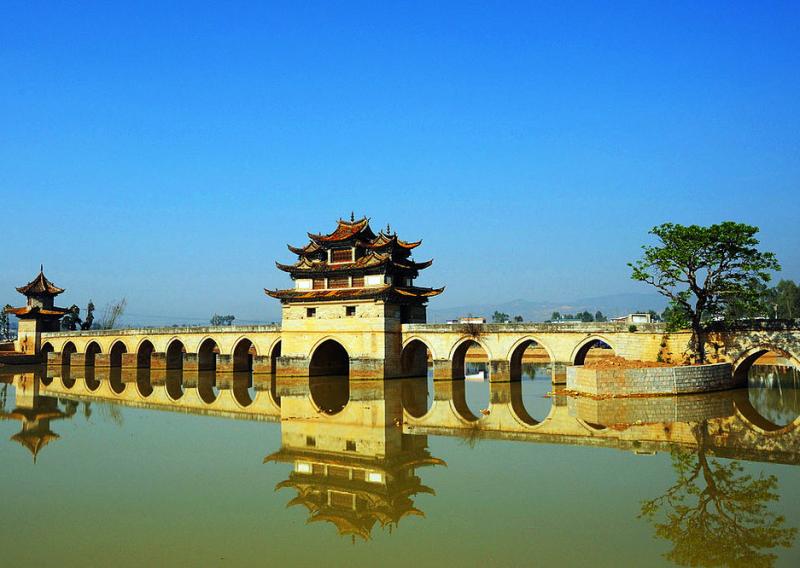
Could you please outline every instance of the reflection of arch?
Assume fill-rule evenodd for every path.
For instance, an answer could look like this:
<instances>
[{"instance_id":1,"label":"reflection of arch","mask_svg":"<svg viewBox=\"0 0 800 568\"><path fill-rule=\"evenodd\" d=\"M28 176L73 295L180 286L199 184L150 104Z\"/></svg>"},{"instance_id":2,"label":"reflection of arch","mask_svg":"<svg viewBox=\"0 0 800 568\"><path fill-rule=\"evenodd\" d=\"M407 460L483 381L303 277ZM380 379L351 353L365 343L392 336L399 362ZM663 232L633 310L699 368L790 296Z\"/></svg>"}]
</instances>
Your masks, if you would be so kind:
<instances>
[{"instance_id":1,"label":"reflection of arch","mask_svg":"<svg viewBox=\"0 0 800 568\"><path fill-rule=\"evenodd\" d=\"M217 393L215 392L216 382L216 374L212 371L207 371L205 372L199 372L198 375L197 392L202 401L207 404L211 404L217 399Z\"/></svg>"},{"instance_id":2,"label":"reflection of arch","mask_svg":"<svg viewBox=\"0 0 800 568\"><path fill-rule=\"evenodd\" d=\"M240 406L245 407L249 406L254 401L249 391L249 390L252 385L252 375L249 371L241 372L234 371L232 374L232 382L231 391L235 400Z\"/></svg>"},{"instance_id":3,"label":"reflection of arch","mask_svg":"<svg viewBox=\"0 0 800 568\"><path fill-rule=\"evenodd\" d=\"M470 338L462 338L456 345L451 353L452 372L451 375L453 379L464 379L465 375L466 355L471 346L477 346L482 349L486 357L487 361L491 361L491 356L489 351L484 344L476 339ZM488 364L486 370L488 375L490 371Z\"/></svg>"},{"instance_id":4,"label":"reflection of arch","mask_svg":"<svg viewBox=\"0 0 800 568\"><path fill-rule=\"evenodd\" d=\"M85 359L86 365L91 367L95 365L96 355L102 352L100 345L96 341L91 341L87 346L85 352Z\"/></svg>"},{"instance_id":5,"label":"reflection of arch","mask_svg":"<svg viewBox=\"0 0 800 568\"><path fill-rule=\"evenodd\" d=\"M578 345L573 352L571 359L574 365L583 365L587 354L593 348L600 348L609 349L616 353L616 351L612 344L605 338L601 336L591 336Z\"/></svg>"},{"instance_id":6,"label":"reflection of arch","mask_svg":"<svg viewBox=\"0 0 800 568\"><path fill-rule=\"evenodd\" d=\"M282 344L279 338L273 345L270 354L270 368L271 372L270 377L270 391L273 399L279 407L281 404L281 399L277 392L277 361L281 354Z\"/></svg>"},{"instance_id":7,"label":"reflection of arch","mask_svg":"<svg viewBox=\"0 0 800 568\"><path fill-rule=\"evenodd\" d=\"M233 372L239 372L252 371L254 359L258 354L254 343L246 337L239 339L234 348L232 356L233 360Z\"/></svg>"},{"instance_id":8,"label":"reflection of arch","mask_svg":"<svg viewBox=\"0 0 800 568\"><path fill-rule=\"evenodd\" d=\"M548 355L550 363L554 363L555 359L551 350L534 337L528 336L517 341L509 352L508 358L510 365L510 380L515 381L521 380L522 376L522 363L525 351L530 347L534 346L542 348Z\"/></svg>"},{"instance_id":9,"label":"reflection of arch","mask_svg":"<svg viewBox=\"0 0 800 568\"><path fill-rule=\"evenodd\" d=\"M212 338L207 338L202 341L198 349L197 358L198 366L198 370L203 371L216 371L216 362L217 356L220 352L218 345Z\"/></svg>"},{"instance_id":10,"label":"reflection of arch","mask_svg":"<svg viewBox=\"0 0 800 568\"><path fill-rule=\"evenodd\" d=\"M77 352L77 349L75 345L72 341L67 341L62 347L62 365L66 366L70 366L71 362L71 355Z\"/></svg>"},{"instance_id":11,"label":"reflection of arch","mask_svg":"<svg viewBox=\"0 0 800 568\"><path fill-rule=\"evenodd\" d=\"M137 368L150 368L151 364L151 358L154 351L154 346L149 340L145 339L139 344L137 351Z\"/></svg>"},{"instance_id":12,"label":"reflection of arch","mask_svg":"<svg viewBox=\"0 0 800 568\"><path fill-rule=\"evenodd\" d=\"M519 422L527 426L533 426L539 423L528 411L523 402L522 387L522 381L518 380L507 382L498 382L490 383L490 408L506 405L510 406L512 417Z\"/></svg>"},{"instance_id":13,"label":"reflection of arch","mask_svg":"<svg viewBox=\"0 0 800 568\"><path fill-rule=\"evenodd\" d=\"M432 354L428 345L420 339L413 339L404 345L401 354L401 374L405 377L427 377L429 354Z\"/></svg>"},{"instance_id":14,"label":"reflection of arch","mask_svg":"<svg viewBox=\"0 0 800 568\"><path fill-rule=\"evenodd\" d=\"M177 338L170 340L166 350L166 369L183 369L183 356L186 352L185 344Z\"/></svg>"},{"instance_id":15,"label":"reflection of arch","mask_svg":"<svg viewBox=\"0 0 800 568\"><path fill-rule=\"evenodd\" d=\"M751 367L757 360L768 352L772 352L791 361L794 366L800 369L800 359L784 349L766 344L762 344L751 348L744 352L733 364L734 372L734 378L737 384L746 385Z\"/></svg>"},{"instance_id":16,"label":"reflection of arch","mask_svg":"<svg viewBox=\"0 0 800 568\"><path fill-rule=\"evenodd\" d=\"M401 399L404 410L411 416L415 418L422 418L429 410L428 400L430 396L427 377L423 376L418 376L411 378L401 379Z\"/></svg>"},{"instance_id":17,"label":"reflection of arch","mask_svg":"<svg viewBox=\"0 0 800 568\"><path fill-rule=\"evenodd\" d=\"M737 411L748 425L750 427L763 433L776 434L783 434L789 431L793 431L796 427L800 426L800 416L787 424L777 424L771 421L760 413L755 407L749 397L749 389L737 389L733 394L734 405Z\"/></svg>"},{"instance_id":18,"label":"reflection of arch","mask_svg":"<svg viewBox=\"0 0 800 568\"><path fill-rule=\"evenodd\" d=\"M121 340L117 340L112 346L109 352L109 359L111 367L121 367L122 363L122 355L128 351L126 346Z\"/></svg>"},{"instance_id":19,"label":"reflection of arch","mask_svg":"<svg viewBox=\"0 0 800 568\"><path fill-rule=\"evenodd\" d=\"M183 396L182 381L181 383L182 375L181 370L174 369L170 369L166 371L165 389L169 398L174 401L178 400Z\"/></svg>"},{"instance_id":20,"label":"reflection of arch","mask_svg":"<svg viewBox=\"0 0 800 568\"><path fill-rule=\"evenodd\" d=\"M326 339L317 345L311 355L309 367L309 372L310 376L324 376L326 375L349 376L349 356L345 348L338 342L332 339Z\"/></svg>"}]
</instances>

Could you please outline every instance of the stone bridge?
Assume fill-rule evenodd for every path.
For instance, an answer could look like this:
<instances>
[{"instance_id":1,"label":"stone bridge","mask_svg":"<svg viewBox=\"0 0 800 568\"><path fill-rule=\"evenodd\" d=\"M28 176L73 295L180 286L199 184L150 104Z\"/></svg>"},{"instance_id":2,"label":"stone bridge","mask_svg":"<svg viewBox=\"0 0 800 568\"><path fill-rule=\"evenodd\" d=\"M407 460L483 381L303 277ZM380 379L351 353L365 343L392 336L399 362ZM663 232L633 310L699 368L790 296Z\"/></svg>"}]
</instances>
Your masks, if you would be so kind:
<instances>
[{"instance_id":1,"label":"stone bridge","mask_svg":"<svg viewBox=\"0 0 800 568\"><path fill-rule=\"evenodd\" d=\"M683 331L669 334L661 324L638 325L634 330L626 324L608 323L566 324L486 324L482 325L402 324L399 334L376 330L349 329L333 319L330 324L315 330L287 331L278 325L165 328L48 332L31 339L50 364L70 367L175 369L224 372L251 371L257 375L302 376L303 372L296 372L298 359L304 359L306 374L314 360L342 357L351 379L365 379L424 376L432 363L434 379L463 379L467 350L481 347L488 362L490 380L496 383L521 379L522 358L526 349L533 346L545 351L553 367L554 382L563 382L565 366L581 365L590 349L599 345L611 348L617 355L631 360L682 362L688 349L690 333ZM730 329L712 330L709 336L709 356L712 362L731 362L736 374L743 375L757 358L768 351L774 351L800 368L800 321L753 321ZM294 351L291 357L282 356L282 345L290 336ZM343 368L335 361L321 361L322 368ZM380 365L376 366L375 344L381 344Z\"/></svg>"}]
</instances>

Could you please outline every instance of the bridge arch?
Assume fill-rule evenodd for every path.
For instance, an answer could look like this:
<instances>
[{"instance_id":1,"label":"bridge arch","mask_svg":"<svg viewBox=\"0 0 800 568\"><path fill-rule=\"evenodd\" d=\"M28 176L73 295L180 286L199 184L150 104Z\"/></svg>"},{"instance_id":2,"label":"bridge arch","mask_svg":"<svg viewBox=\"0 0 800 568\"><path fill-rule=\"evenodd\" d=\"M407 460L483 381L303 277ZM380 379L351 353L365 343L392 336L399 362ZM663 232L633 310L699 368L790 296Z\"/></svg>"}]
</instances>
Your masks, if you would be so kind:
<instances>
[{"instance_id":1,"label":"bridge arch","mask_svg":"<svg viewBox=\"0 0 800 568\"><path fill-rule=\"evenodd\" d=\"M62 365L67 366L71 366L71 355L77 352L77 348L72 341L67 341L62 347Z\"/></svg>"},{"instance_id":2,"label":"bridge arch","mask_svg":"<svg viewBox=\"0 0 800 568\"><path fill-rule=\"evenodd\" d=\"M155 350L153 343L149 339L144 339L139 344L136 351L137 357L137 368L150 368L152 355Z\"/></svg>"},{"instance_id":3,"label":"bridge arch","mask_svg":"<svg viewBox=\"0 0 800 568\"><path fill-rule=\"evenodd\" d=\"M768 343L754 346L744 352L734 361L733 366L734 378L743 385L747 383L749 372L754 363L764 355L770 352L775 353L792 362L795 367L800 368L800 359L799 357L784 349Z\"/></svg>"},{"instance_id":4,"label":"bridge arch","mask_svg":"<svg viewBox=\"0 0 800 568\"><path fill-rule=\"evenodd\" d=\"M235 341L232 352L233 372L241 372L252 371L255 358L258 354L257 348L254 342L248 338L243 336Z\"/></svg>"},{"instance_id":5,"label":"bridge arch","mask_svg":"<svg viewBox=\"0 0 800 568\"><path fill-rule=\"evenodd\" d=\"M429 344L420 338L414 337L404 342L402 349L400 358L401 374L404 377L427 377L428 373L428 366L429 354L431 360L436 359Z\"/></svg>"},{"instance_id":6,"label":"bridge arch","mask_svg":"<svg viewBox=\"0 0 800 568\"><path fill-rule=\"evenodd\" d=\"M603 336L597 335L592 335L580 342L573 351L570 359L574 365L582 365L585 363L585 359L590 350L596 347L605 346L616 354L616 350L613 344L608 339Z\"/></svg>"},{"instance_id":7,"label":"bridge arch","mask_svg":"<svg viewBox=\"0 0 800 568\"><path fill-rule=\"evenodd\" d=\"M203 371L216 371L217 354L221 353L217 343L212 337L205 337L199 344L197 354L198 370Z\"/></svg>"},{"instance_id":8,"label":"bridge arch","mask_svg":"<svg viewBox=\"0 0 800 568\"><path fill-rule=\"evenodd\" d=\"M488 375L489 369L488 361L492 361L492 354L484 342L479 338L465 336L460 338L451 349L449 358L451 362L451 375L453 379L464 379L465 375L466 361L466 356L470 347L477 346L483 351L487 360L487 365L486 370Z\"/></svg>"},{"instance_id":9,"label":"bridge arch","mask_svg":"<svg viewBox=\"0 0 800 568\"><path fill-rule=\"evenodd\" d=\"M54 352L54 346L49 342L45 342L40 348L40 352L42 359L42 361L46 363L48 358L48 354Z\"/></svg>"},{"instance_id":10,"label":"bridge arch","mask_svg":"<svg viewBox=\"0 0 800 568\"><path fill-rule=\"evenodd\" d=\"M515 381L521 380L522 376L522 369L523 357L527 349L534 346L542 348L546 353L549 359L550 364L554 364L556 360L552 351L549 347L540 341L537 337L529 335L519 339L510 349L506 358L509 362L509 366L510 380Z\"/></svg>"},{"instance_id":11,"label":"bridge arch","mask_svg":"<svg viewBox=\"0 0 800 568\"><path fill-rule=\"evenodd\" d=\"M186 352L185 344L178 337L173 337L168 341L166 351L166 369L183 369L183 356Z\"/></svg>"},{"instance_id":12,"label":"bridge arch","mask_svg":"<svg viewBox=\"0 0 800 568\"><path fill-rule=\"evenodd\" d=\"M94 366L95 364L96 355L102 353L102 349L100 345L97 341L91 340L87 345L85 349L85 358L86 366Z\"/></svg>"},{"instance_id":13,"label":"bridge arch","mask_svg":"<svg viewBox=\"0 0 800 568\"><path fill-rule=\"evenodd\" d=\"M432 344L429 340L422 337L418 335L412 335L403 341L402 349L404 349L410 344L415 341L422 343L426 347L429 352L432 359L438 359L437 354Z\"/></svg>"},{"instance_id":14,"label":"bridge arch","mask_svg":"<svg viewBox=\"0 0 800 568\"><path fill-rule=\"evenodd\" d=\"M122 358L123 354L127 353L128 349L126 345L122 340L119 339L114 341L109 350L109 359L111 367L122 367Z\"/></svg>"},{"instance_id":15,"label":"bridge arch","mask_svg":"<svg viewBox=\"0 0 800 568\"><path fill-rule=\"evenodd\" d=\"M350 396L349 375L350 357L344 346L335 339L330 338L323 340L316 345L311 355L309 363L309 388L312 401L319 411L331 415L337 414L343 410L347 404Z\"/></svg>"}]
</instances>

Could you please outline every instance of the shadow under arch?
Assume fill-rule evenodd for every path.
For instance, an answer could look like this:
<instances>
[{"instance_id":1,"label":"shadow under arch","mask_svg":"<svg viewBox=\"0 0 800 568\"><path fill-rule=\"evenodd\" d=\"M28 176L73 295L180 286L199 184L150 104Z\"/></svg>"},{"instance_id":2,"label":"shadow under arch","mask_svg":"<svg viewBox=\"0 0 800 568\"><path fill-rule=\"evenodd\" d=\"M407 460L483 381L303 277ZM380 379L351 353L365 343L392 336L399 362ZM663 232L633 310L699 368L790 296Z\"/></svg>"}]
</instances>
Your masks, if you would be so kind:
<instances>
[{"instance_id":1,"label":"shadow under arch","mask_svg":"<svg viewBox=\"0 0 800 568\"><path fill-rule=\"evenodd\" d=\"M91 341L86 347L85 352L85 363L87 367L94 367L97 354L103 353L99 344L95 341Z\"/></svg>"},{"instance_id":2,"label":"shadow under arch","mask_svg":"<svg viewBox=\"0 0 800 568\"><path fill-rule=\"evenodd\" d=\"M281 403L281 398L278 393L277 386L277 367L278 359L281 355L282 345L281 339L278 339L272 346L270 354L270 369L269 388L272 398L276 405L280 407Z\"/></svg>"},{"instance_id":3,"label":"shadow under arch","mask_svg":"<svg viewBox=\"0 0 800 568\"><path fill-rule=\"evenodd\" d=\"M255 344L247 337L240 338L234 347L232 355L234 372L252 372L255 358L258 354Z\"/></svg>"},{"instance_id":4,"label":"shadow under arch","mask_svg":"<svg viewBox=\"0 0 800 568\"><path fill-rule=\"evenodd\" d=\"M166 359L166 369L170 370L183 369L183 355L187 352L184 344L180 339L174 338L168 344L165 357Z\"/></svg>"},{"instance_id":5,"label":"shadow under arch","mask_svg":"<svg viewBox=\"0 0 800 568\"><path fill-rule=\"evenodd\" d=\"M49 353L53 353L54 349L53 345L49 342L45 342L40 348L40 354L41 362L46 364L48 361L48 357Z\"/></svg>"},{"instance_id":6,"label":"shadow under arch","mask_svg":"<svg viewBox=\"0 0 800 568\"><path fill-rule=\"evenodd\" d=\"M144 339L139 345L137 349L137 367L141 369L149 369L151 366L151 361L152 355L155 349L151 341Z\"/></svg>"},{"instance_id":7,"label":"shadow under arch","mask_svg":"<svg viewBox=\"0 0 800 568\"><path fill-rule=\"evenodd\" d=\"M612 354L617 354L612 344L602 337L598 336L593 336L586 339L576 347L572 357L573 365L584 365L587 356L592 349L599 349L610 350Z\"/></svg>"},{"instance_id":8,"label":"shadow under arch","mask_svg":"<svg viewBox=\"0 0 800 568\"><path fill-rule=\"evenodd\" d=\"M250 391L253 384L253 374L249 371L234 371L231 375L231 392L237 404L243 407L247 407L252 403L254 399Z\"/></svg>"},{"instance_id":9,"label":"shadow under arch","mask_svg":"<svg viewBox=\"0 0 800 568\"><path fill-rule=\"evenodd\" d=\"M402 407L409 415L415 418L421 418L427 414L431 407L428 401L431 399L428 378L423 376L398 379L400 386L400 392Z\"/></svg>"},{"instance_id":10,"label":"shadow under arch","mask_svg":"<svg viewBox=\"0 0 800 568\"><path fill-rule=\"evenodd\" d=\"M77 349L75 345L72 341L67 341L62 347L62 366L67 367L71 367L71 354L77 353Z\"/></svg>"},{"instance_id":11,"label":"shadow under arch","mask_svg":"<svg viewBox=\"0 0 800 568\"><path fill-rule=\"evenodd\" d=\"M429 345L419 338L412 338L403 345L400 358L401 366L401 377L422 377L428 375L429 363L433 358L433 353Z\"/></svg>"},{"instance_id":12,"label":"shadow under arch","mask_svg":"<svg viewBox=\"0 0 800 568\"><path fill-rule=\"evenodd\" d=\"M532 352L539 351L546 355L548 362L547 364L552 366L555 360L550 349L544 345L534 337L526 337L516 343L512 348L509 354L509 376L511 381L521 381L523 373L523 359L526 353L530 348Z\"/></svg>"},{"instance_id":13,"label":"shadow under arch","mask_svg":"<svg viewBox=\"0 0 800 568\"><path fill-rule=\"evenodd\" d=\"M197 356L198 370L201 371L216 371L217 361L217 356L220 352L219 347L215 340L209 337L202 341L198 348Z\"/></svg>"},{"instance_id":14,"label":"shadow under arch","mask_svg":"<svg viewBox=\"0 0 800 568\"><path fill-rule=\"evenodd\" d=\"M749 349L734 363L734 378L738 384L747 385L748 376L753 365L763 356L771 352L790 361L796 368L800 368L800 359L791 353L781 348L767 344L763 344Z\"/></svg>"},{"instance_id":15,"label":"shadow under arch","mask_svg":"<svg viewBox=\"0 0 800 568\"><path fill-rule=\"evenodd\" d=\"M451 377L455 380L464 379L466 374L467 355L470 350L474 352L481 350L486 361L484 374L484 378L488 379L490 371L488 363L491 359L490 353L486 346L476 339L472 338L462 338L454 347L451 353L451 360L452 364L451 371Z\"/></svg>"},{"instance_id":16,"label":"shadow under arch","mask_svg":"<svg viewBox=\"0 0 800 568\"><path fill-rule=\"evenodd\" d=\"M116 394L122 394L125 390L126 386L123 379L123 372L121 368L117 366L111 368L109 374L109 386L112 391Z\"/></svg>"},{"instance_id":17,"label":"shadow under arch","mask_svg":"<svg viewBox=\"0 0 800 568\"><path fill-rule=\"evenodd\" d=\"M350 397L349 372L350 357L345 348L338 341L331 339L326 339L316 346L311 356L309 364L309 390L312 401L320 411L330 415L337 414L346 407Z\"/></svg>"},{"instance_id":18,"label":"shadow under arch","mask_svg":"<svg viewBox=\"0 0 800 568\"><path fill-rule=\"evenodd\" d=\"M109 351L109 363L112 368L118 368L122 366L122 355L128 352L127 347L123 341L117 339L112 345Z\"/></svg>"},{"instance_id":19,"label":"shadow under arch","mask_svg":"<svg viewBox=\"0 0 800 568\"><path fill-rule=\"evenodd\" d=\"M101 381L97 378L97 374L94 367L88 367L85 373L84 382L87 388L91 392L96 391L101 385Z\"/></svg>"}]
</instances>

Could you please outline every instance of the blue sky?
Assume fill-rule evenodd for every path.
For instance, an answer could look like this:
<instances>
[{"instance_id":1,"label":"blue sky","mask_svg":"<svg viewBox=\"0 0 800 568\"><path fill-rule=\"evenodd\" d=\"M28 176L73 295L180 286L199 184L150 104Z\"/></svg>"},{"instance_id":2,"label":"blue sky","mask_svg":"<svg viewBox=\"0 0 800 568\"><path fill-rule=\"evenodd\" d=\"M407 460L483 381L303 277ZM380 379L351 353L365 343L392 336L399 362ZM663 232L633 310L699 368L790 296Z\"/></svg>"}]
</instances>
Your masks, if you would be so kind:
<instances>
[{"instance_id":1,"label":"blue sky","mask_svg":"<svg viewBox=\"0 0 800 568\"><path fill-rule=\"evenodd\" d=\"M403 239L425 239L416 259L437 259L420 282L449 288L434 304L445 306L516 299L566 301L582 297L647 290L630 280L626 262L636 258L650 226L667 221L706 224L731 219L761 226L763 247L777 253L788 278L800 279L797 194L800 186L800 12L798 3L464 3L268 3L203 5L135 2L130 4L5 2L0 8L0 194L4 210L0 302L20 302L12 288L30 279L42 261L54 282L68 289L60 304L128 297L130 314L141 320L181 322L229 311L245 321L278 319L278 303L263 296L262 288L289 284L272 262L291 260L285 244L303 245L306 230L327 231L352 210L395 228Z\"/></svg>"}]
</instances>

